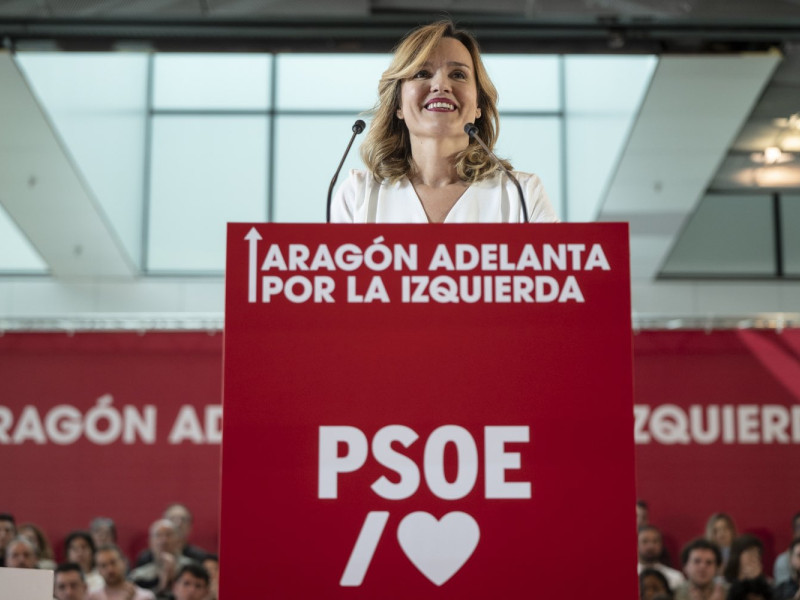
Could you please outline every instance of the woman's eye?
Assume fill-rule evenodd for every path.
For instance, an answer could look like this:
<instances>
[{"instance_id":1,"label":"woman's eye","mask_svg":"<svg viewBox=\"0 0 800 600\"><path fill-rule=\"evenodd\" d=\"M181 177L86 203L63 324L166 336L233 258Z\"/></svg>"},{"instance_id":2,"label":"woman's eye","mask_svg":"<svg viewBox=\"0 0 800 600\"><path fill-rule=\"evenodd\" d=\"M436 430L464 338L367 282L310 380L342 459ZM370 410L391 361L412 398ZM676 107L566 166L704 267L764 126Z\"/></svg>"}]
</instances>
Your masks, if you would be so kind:
<instances>
[{"instance_id":1,"label":"woman's eye","mask_svg":"<svg viewBox=\"0 0 800 600\"><path fill-rule=\"evenodd\" d=\"M467 78L467 74L462 71L455 71L450 75L453 77L457 79L465 79Z\"/></svg>"},{"instance_id":2,"label":"woman's eye","mask_svg":"<svg viewBox=\"0 0 800 600\"><path fill-rule=\"evenodd\" d=\"M420 79L429 77L430 73L426 70L421 70L416 73L413 76L414 79Z\"/></svg>"}]
</instances>

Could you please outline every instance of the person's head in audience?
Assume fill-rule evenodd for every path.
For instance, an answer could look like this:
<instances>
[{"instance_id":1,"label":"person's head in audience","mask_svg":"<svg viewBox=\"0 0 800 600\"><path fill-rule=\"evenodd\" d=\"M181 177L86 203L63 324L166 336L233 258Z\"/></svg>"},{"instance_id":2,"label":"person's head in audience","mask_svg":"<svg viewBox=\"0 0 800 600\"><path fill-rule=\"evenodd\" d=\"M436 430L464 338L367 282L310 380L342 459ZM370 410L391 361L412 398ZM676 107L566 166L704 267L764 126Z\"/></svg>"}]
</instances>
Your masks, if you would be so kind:
<instances>
[{"instance_id":1,"label":"person's head in audience","mask_svg":"<svg viewBox=\"0 0 800 600\"><path fill-rule=\"evenodd\" d=\"M792 529L794 538L800 537L800 512L798 512L793 516L792 523Z\"/></svg>"},{"instance_id":2,"label":"person's head in audience","mask_svg":"<svg viewBox=\"0 0 800 600\"><path fill-rule=\"evenodd\" d=\"M652 600L657 596L666 594L670 599L672 596L670 588L665 576L661 572L656 569L646 568L640 572L639 577L640 600Z\"/></svg>"},{"instance_id":3,"label":"person's head in audience","mask_svg":"<svg viewBox=\"0 0 800 600\"><path fill-rule=\"evenodd\" d=\"M796 582L800 582L800 536L794 538L789 547L789 561L791 572L791 578Z\"/></svg>"},{"instance_id":4,"label":"person's head in audience","mask_svg":"<svg viewBox=\"0 0 800 600\"><path fill-rule=\"evenodd\" d=\"M190 563L181 568L178 572L173 584L172 589L174 600L204 600L208 594L209 590L210 580L209 574L203 566L195 563Z\"/></svg>"},{"instance_id":5,"label":"person's head in audience","mask_svg":"<svg viewBox=\"0 0 800 600\"><path fill-rule=\"evenodd\" d=\"M0 513L0 562L4 559L7 545L16 537L17 531L14 516L8 513Z\"/></svg>"},{"instance_id":6,"label":"person's head in audience","mask_svg":"<svg viewBox=\"0 0 800 600\"><path fill-rule=\"evenodd\" d=\"M219 562L218 556L213 554L207 554L201 563L209 574L210 580L209 588L211 598L216 598L218 593Z\"/></svg>"},{"instance_id":7,"label":"person's head in audience","mask_svg":"<svg viewBox=\"0 0 800 600\"><path fill-rule=\"evenodd\" d=\"M176 555L180 553L180 545L176 528L172 521L165 519L160 519L151 524L149 535L149 545L155 561L158 561L160 556L165 553Z\"/></svg>"},{"instance_id":8,"label":"person's head in audience","mask_svg":"<svg viewBox=\"0 0 800 600\"><path fill-rule=\"evenodd\" d=\"M78 564L84 573L90 573L94 568L94 556L96 548L92 537L90 533L85 531L73 531L67 537L64 544L66 561Z\"/></svg>"},{"instance_id":9,"label":"person's head in audience","mask_svg":"<svg viewBox=\"0 0 800 600\"><path fill-rule=\"evenodd\" d=\"M37 560L53 560L53 552L49 541L40 528L32 523L26 523L18 526L18 535L27 539L33 544L37 556Z\"/></svg>"},{"instance_id":10,"label":"person's head in audience","mask_svg":"<svg viewBox=\"0 0 800 600\"><path fill-rule=\"evenodd\" d=\"M38 563L36 549L32 543L24 537L18 536L11 541L6 547L5 566L13 568L36 568Z\"/></svg>"},{"instance_id":11,"label":"person's head in audience","mask_svg":"<svg viewBox=\"0 0 800 600\"><path fill-rule=\"evenodd\" d=\"M86 600L87 586L80 566L75 563L68 562L56 567L54 574L54 596L55 600Z\"/></svg>"},{"instance_id":12,"label":"person's head in audience","mask_svg":"<svg viewBox=\"0 0 800 600\"><path fill-rule=\"evenodd\" d=\"M120 550L117 546L109 545L98 549L95 555L95 563L98 571L105 581L106 587L111 588L117 588L121 586L125 583L125 562L122 554Z\"/></svg>"},{"instance_id":13,"label":"person's head in audience","mask_svg":"<svg viewBox=\"0 0 800 600\"><path fill-rule=\"evenodd\" d=\"M96 517L91 521L89 529L91 535L93 539L95 548L98 548L109 545L115 545L117 541L116 525L112 519L105 517Z\"/></svg>"},{"instance_id":14,"label":"person's head in audience","mask_svg":"<svg viewBox=\"0 0 800 600\"><path fill-rule=\"evenodd\" d=\"M651 525L647 525L639 528L638 539L638 548L639 562L643 565L647 566L657 564L662 556L663 548L662 536L658 528Z\"/></svg>"},{"instance_id":15,"label":"person's head in audience","mask_svg":"<svg viewBox=\"0 0 800 600\"><path fill-rule=\"evenodd\" d=\"M727 600L772 600L773 595L772 590L768 582L762 577L739 580L732 583L728 593Z\"/></svg>"},{"instance_id":16,"label":"person's head in audience","mask_svg":"<svg viewBox=\"0 0 800 600\"><path fill-rule=\"evenodd\" d=\"M735 523L730 515L721 512L712 514L709 518L706 525L706 539L715 543L721 549L726 549L730 547L737 534Z\"/></svg>"},{"instance_id":17,"label":"person's head in audience","mask_svg":"<svg viewBox=\"0 0 800 600\"><path fill-rule=\"evenodd\" d=\"M724 571L724 576L727 581L731 583L738 580L751 579L757 578L763 574L763 566L762 562L763 552L763 544L756 536L749 534L743 534L735 539L732 544L729 558Z\"/></svg>"},{"instance_id":18,"label":"person's head in audience","mask_svg":"<svg viewBox=\"0 0 800 600\"><path fill-rule=\"evenodd\" d=\"M191 532L193 521L193 515L185 505L178 503L174 503L167 507L164 512L163 517L172 522L175 527L178 543L181 548L187 544Z\"/></svg>"},{"instance_id":19,"label":"person's head in audience","mask_svg":"<svg viewBox=\"0 0 800 600\"><path fill-rule=\"evenodd\" d=\"M707 590L713 587L716 574L721 562L721 553L717 545L707 539L699 538L688 543L681 552L681 557L684 573L691 587L701 590Z\"/></svg>"},{"instance_id":20,"label":"person's head in audience","mask_svg":"<svg viewBox=\"0 0 800 600\"><path fill-rule=\"evenodd\" d=\"M637 530L645 526L649 525L649 509L648 505L645 501L640 499L636 503Z\"/></svg>"}]
</instances>

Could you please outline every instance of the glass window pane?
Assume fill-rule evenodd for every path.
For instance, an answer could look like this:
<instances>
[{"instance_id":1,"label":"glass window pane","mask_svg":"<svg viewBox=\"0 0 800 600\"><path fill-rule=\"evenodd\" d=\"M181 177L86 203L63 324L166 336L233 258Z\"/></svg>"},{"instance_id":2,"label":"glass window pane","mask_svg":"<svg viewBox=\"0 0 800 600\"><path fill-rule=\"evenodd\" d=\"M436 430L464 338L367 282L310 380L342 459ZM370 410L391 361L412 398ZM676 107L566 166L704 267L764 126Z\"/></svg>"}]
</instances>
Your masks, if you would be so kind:
<instances>
[{"instance_id":1,"label":"glass window pane","mask_svg":"<svg viewBox=\"0 0 800 600\"><path fill-rule=\"evenodd\" d=\"M562 195L561 184L561 152L560 119L556 117L522 117L501 115L500 136L496 145L495 152L499 157L507 159L511 162L515 170L536 173L541 179L556 213L560 215Z\"/></svg>"},{"instance_id":2,"label":"glass window pane","mask_svg":"<svg viewBox=\"0 0 800 600\"><path fill-rule=\"evenodd\" d=\"M501 111L560 111L559 58L556 56L482 55L483 61L490 78L498 90L499 98L498 106Z\"/></svg>"},{"instance_id":3,"label":"glass window pane","mask_svg":"<svg viewBox=\"0 0 800 600\"><path fill-rule=\"evenodd\" d=\"M325 222L327 191L330 182L352 134L353 118L341 116L280 116L276 122L276 144L280 150L275 158L275 181L273 218L277 222ZM366 131L357 137L337 180L337 188L347 177L350 169L365 169L358 152ZM314 144L308 144L308 134L313 131L315 138Z\"/></svg>"},{"instance_id":4,"label":"glass window pane","mask_svg":"<svg viewBox=\"0 0 800 600\"><path fill-rule=\"evenodd\" d=\"M377 90L380 77L389 64L390 56L381 54L345 55L294 54L277 56L277 106L279 110L351 110L354 114L371 109L377 100Z\"/></svg>"},{"instance_id":5,"label":"glass window pane","mask_svg":"<svg viewBox=\"0 0 800 600\"><path fill-rule=\"evenodd\" d=\"M706 195L679 236L662 271L662 275L695 275L762 276L775 274L775 258L772 201L769 195Z\"/></svg>"},{"instance_id":6,"label":"glass window pane","mask_svg":"<svg viewBox=\"0 0 800 600\"><path fill-rule=\"evenodd\" d=\"M629 113L638 109L642 101L657 63L657 58L653 56L570 56L565 58L566 110L572 112L599 113Z\"/></svg>"},{"instance_id":7,"label":"glass window pane","mask_svg":"<svg viewBox=\"0 0 800 600\"><path fill-rule=\"evenodd\" d=\"M0 271L7 272L42 273L47 272L47 266L25 236L11 219L5 210L0 205Z\"/></svg>"},{"instance_id":8,"label":"glass window pane","mask_svg":"<svg viewBox=\"0 0 800 600\"><path fill-rule=\"evenodd\" d=\"M144 53L82 53L29 52L17 56L36 94L89 186L94 198L98 200L130 258L138 265L141 256L144 158L147 115L147 85L149 56Z\"/></svg>"},{"instance_id":9,"label":"glass window pane","mask_svg":"<svg viewBox=\"0 0 800 600\"><path fill-rule=\"evenodd\" d=\"M265 116L155 116L153 122L148 251L148 266L150 271L194 270L199 271L223 271L225 263L226 221L266 221L266 173L268 124Z\"/></svg>"},{"instance_id":10,"label":"glass window pane","mask_svg":"<svg viewBox=\"0 0 800 600\"><path fill-rule=\"evenodd\" d=\"M784 267L784 274L792 276L800 276L800 237L797 232L800 232L800 195L785 194L781 196L781 207L780 211L781 217L783 249Z\"/></svg>"},{"instance_id":11,"label":"glass window pane","mask_svg":"<svg viewBox=\"0 0 800 600\"><path fill-rule=\"evenodd\" d=\"M157 54L154 58L153 101L155 109L265 110L270 107L271 56L266 54Z\"/></svg>"}]
</instances>

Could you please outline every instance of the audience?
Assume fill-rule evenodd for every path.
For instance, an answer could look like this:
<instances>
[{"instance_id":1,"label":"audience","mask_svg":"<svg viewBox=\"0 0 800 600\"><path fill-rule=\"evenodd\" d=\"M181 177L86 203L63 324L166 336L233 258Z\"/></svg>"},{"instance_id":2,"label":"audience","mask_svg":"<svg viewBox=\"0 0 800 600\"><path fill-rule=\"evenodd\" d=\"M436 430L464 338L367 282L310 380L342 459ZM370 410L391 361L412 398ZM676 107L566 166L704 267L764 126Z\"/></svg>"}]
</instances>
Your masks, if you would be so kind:
<instances>
[{"instance_id":1,"label":"audience","mask_svg":"<svg viewBox=\"0 0 800 600\"><path fill-rule=\"evenodd\" d=\"M716 582L715 577L721 564L721 552L715 544L707 539L697 538L685 546L681 553L681 560L686 578L675 590L675 600L724 600L728 587L726 583Z\"/></svg>"},{"instance_id":2,"label":"audience","mask_svg":"<svg viewBox=\"0 0 800 600\"><path fill-rule=\"evenodd\" d=\"M141 587L153 591L157 597L165 597L168 593L178 571L187 564L196 562L180 553L181 548L177 529L171 520L161 519L152 524L150 530L150 554L152 561L134 569L129 576L132 581Z\"/></svg>"},{"instance_id":3,"label":"audience","mask_svg":"<svg viewBox=\"0 0 800 600\"><path fill-rule=\"evenodd\" d=\"M773 570L773 575L774 581L778 584L791 578L791 572L789 551L787 550L780 554L775 560ZM800 511L792 517L792 537L795 538L800 537Z\"/></svg>"},{"instance_id":4,"label":"audience","mask_svg":"<svg viewBox=\"0 0 800 600\"><path fill-rule=\"evenodd\" d=\"M34 546L34 550L37 558L37 567L51 570L56 568L52 548L49 541L40 528L31 523L18 525L18 535L27 539Z\"/></svg>"},{"instance_id":5,"label":"audience","mask_svg":"<svg viewBox=\"0 0 800 600\"><path fill-rule=\"evenodd\" d=\"M96 548L92 537L88 532L82 531L73 531L67 537L64 544L65 552L65 560L69 563L74 563L79 565L90 593L101 589L104 585L104 581L102 577L95 567L94 556Z\"/></svg>"},{"instance_id":6,"label":"audience","mask_svg":"<svg viewBox=\"0 0 800 600\"><path fill-rule=\"evenodd\" d=\"M217 600L218 596L219 568L219 560L217 555L208 554L205 558L202 563L204 567L209 574L210 579L209 590L206 600Z\"/></svg>"},{"instance_id":7,"label":"audience","mask_svg":"<svg viewBox=\"0 0 800 600\"><path fill-rule=\"evenodd\" d=\"M200 565L196 563L190 563L183 567L179 570L172 587L173 596L173 600L206 600L208 597L210 582L209 573Z\"/></svg>"},{"instance_id":8,"label":"audience","mask_svg":"<svg viewBox=\"0 0 800 600\"><path fill-rule=\"evenodd\" d=\"M640 571L639 578L640 600L654 600L657 598L664 598L673 599L672 591L663 573L653 568L645 568Z\"/></svg>"},{"instance_id":9,"label":"audience","mask_svg":"<svg viewBox=\"0 0 800 600\"><path fill-rule=\"evenodd\" d=\"M163 518L172 522L175 527L176 534L177 554L181 555L198 562L202 562L205 557L208 553L202 549L188 544L188 539L191 533L193 521L193 517L186 505L175 503L168 506L163 513ZM138 555L136 563L137 567L149 563L153 561L152 551L149 548Z\"/></svg>"},{"instance_id":10,"label":"audience","mask_svg":"<svg viewBox=\"0 0 800 600\"><path fill-rule=\"evenodd\" d=\"M5 560L5 566L11 568L37 568L37 559L36 550L33 544L26 538L17 535L6 547Z\"/></svg>"},{"instance_id":11,"label":"audience","mask_svg":"<svg viewBox=\"0 0 800 600\"><path fill-rule=\"evenodd\" d=\"M777 583L775 590L774 600L800 600L800 537L796 537L792 542L788 550L789 558L789 578Z\"/></svg>"},{"instance_id":12,"label":"audience","mask_svg":"<svg viewBox=\"0 0 800 600\"><path fill-rule=\"evenodd\" d=\"M745 579L739 580L733 583L727 596L727 600L773 600L772 589L763 577L752 579Z\"/></svg>"},{"instance_id":13,"label":"audience","mask_svg":"<svg viewBox=\"0 0 800 600\"><path fill-rule=\"evenodd\" d=\"M720 550L722 558L722 563L719 575L722 575L729 558L731 545L737 534L736 526L731 516L725 513L713 513L707 521L706 530L706 539L716 544Z\"/></svg>"},{"instance_id":14,"label":"audience","mask_svg":"<svg viewBox=\"0 0 800 600\"><path fill-rule=\"evenodd\" d=\"M5 559L6 549L8 545L17 535L15 520L11 514L5 513L0 513L0 567L5 566Z\"/></svg>"},{"instance_id":15,"label":"audience","mask_svg":"<svg viewBox=\"0 0 800 600\"><path fill-rule=\"evenodd\" d=\"M78 564L68 562L56 567L54 575L54 596L55 600L86 600L87 596L87 588L81 568Z\"/></svg>"},{"instance_id":16,"label":"audience","mask_svg":"<svg viewBox=\"0 0 800 600\"><path fill-rule=\"evenodd\" d=\"M89 594L88 600L155 600L155 595L150 590L144 590L125 578L125 562L121 551L115 546L104 546L97 550L95 557L95 561L97 568L104 580L104 587Z\"/></svg>"},{"instance_id":17,"label":"audience","mask_svg":"<svg viewBox=\"0 0 800 600\"><path fill-rule=\"evenodd\" d=\"M762 562L763 550L763 544L756 536L749 534L743 534L735 539L732 544L730 553L729 560L724 571L724 578L730 583L740 580L763 577L763 566Z\"/></svg>"},{"instance_id":18,"label":"audience","mask_svg":"<svg viewBox=\"0 0 800 600\"><path fill-rule=\"evenodd\" d=\"M89 531L93 540L95 548L100 548L105 546L117 544L117 534L115 522L111 519L106 517L95 517L90 524Z\"/></svg>"},{"instance_id":19,"label":"audience","mask_svg":"<svg viewBox=\"0 0 800 600\"><path fill-rule=\"evenodd\" d=\"M660 562L661 557L663 553L663 545L661 532L658 528L652 525L647 525L639 528L638 539L638 570L639 574L644 568L651 568L659 571L664 575L668 582L671 589L675 589L684 579L683 575L678 571L667 566Z\"/></svg>"}]
</instances>

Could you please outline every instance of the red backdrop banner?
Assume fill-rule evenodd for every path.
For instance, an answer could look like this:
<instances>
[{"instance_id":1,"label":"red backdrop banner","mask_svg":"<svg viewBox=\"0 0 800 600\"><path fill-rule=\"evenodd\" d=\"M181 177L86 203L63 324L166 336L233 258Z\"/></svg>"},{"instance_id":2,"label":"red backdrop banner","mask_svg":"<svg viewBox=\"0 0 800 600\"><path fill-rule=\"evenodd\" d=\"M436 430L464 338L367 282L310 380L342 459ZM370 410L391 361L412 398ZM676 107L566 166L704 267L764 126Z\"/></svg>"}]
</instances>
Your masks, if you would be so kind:
<instances>
[{"instance_id":1,"label":"red backdrop banner","mask_svg":"<svg viewBox=\"0 0 800 600\"><path fill-rule=\"evenodd\" d=\"M627 229L625 225L497 226L306 226L230 224L229 229L226 301L221 542L221 597L244 598L257 589L271 597L416 598L559 597L566 581L635 597L634 480L630 316ZM605 549L575 571L576 543L590 532Z\"/></svg>"},{"instance_id":2,"label":"red backdrop banner","mask_svg":"<svg viewBox=\"0 0 800 600\"><path fill-rule=\"evenodd\" d=\"M3 466L0 488L0 512L13 512L18 522L34 522L48 534L60 560L63 538L73 529L87 529L92 517L109 516L117 522L120 547L132 558L147 545L147 529L170 502L185 502L195 516L193 543L214 552L217 547L219 476L219 447L221 432L221 336L202 333L81 333L73 334L7 334L0 337L0 462Z\"/></svg>"}]
</instances>

